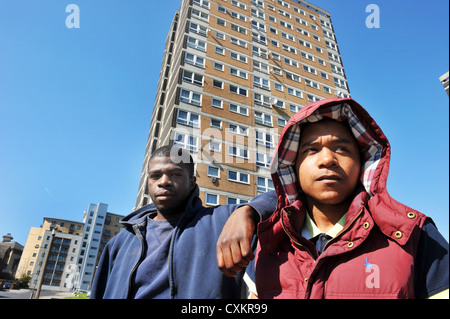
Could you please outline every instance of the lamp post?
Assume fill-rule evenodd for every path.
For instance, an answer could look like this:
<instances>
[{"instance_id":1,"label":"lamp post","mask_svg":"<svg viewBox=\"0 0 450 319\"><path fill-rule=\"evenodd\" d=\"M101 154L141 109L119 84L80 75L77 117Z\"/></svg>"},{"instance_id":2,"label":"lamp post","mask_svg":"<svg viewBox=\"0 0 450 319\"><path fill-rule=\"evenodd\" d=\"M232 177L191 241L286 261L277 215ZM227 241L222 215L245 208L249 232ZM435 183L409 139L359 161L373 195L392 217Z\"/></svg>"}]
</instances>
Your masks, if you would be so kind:
<instances>
[{"instance_id":1,"label":"lamp post","mask_svg":"<svg viewBox=\"0 0 450 319\"><path fill-rule=\"evenodd\" d=\"M50 226L51 232L51 237L44 263L43 264L44 267L40 276L39 284L37 289L36 294L34 297L34 299L39 299L40 294L44 277L45 271L45 267L47 264L50 253L51 248L55 234L56 227L54 226Z\"/></svg>"}]
</instances>

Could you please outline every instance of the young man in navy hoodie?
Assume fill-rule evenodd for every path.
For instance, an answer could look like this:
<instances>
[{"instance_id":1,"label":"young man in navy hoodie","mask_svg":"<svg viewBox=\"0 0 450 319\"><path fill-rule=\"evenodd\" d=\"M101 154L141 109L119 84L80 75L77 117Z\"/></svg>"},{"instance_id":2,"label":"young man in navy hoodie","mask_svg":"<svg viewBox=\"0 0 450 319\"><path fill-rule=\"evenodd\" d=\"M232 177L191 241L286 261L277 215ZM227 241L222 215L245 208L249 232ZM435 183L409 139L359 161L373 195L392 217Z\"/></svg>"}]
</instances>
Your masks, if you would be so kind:
<instances>
[{"instance_id":1,"label":"young man in navy hoodie","mask_svg":"<svg viewBox=\"0 0 450 319\"><path fill-rule=\"evenodd\" d=\"M186 150L173 146L164 146L153 153L149 161L148 188L153 203L142 208L123 218L121 222L126 228L107 244L99 262L91 294L92 299L119 299L130 298L134 299L153 298L196 298L200 299L213 298L241 298L243 270L253 258L255 225L269 216L276 209L276 200L274 194L262 194L244 206L226 205L211 207L203 207L199 195L199 191L194 174L194 164L191 156ZM218 264L227 268L226 276L219 271Z\"/></svg>"}]
</instances>

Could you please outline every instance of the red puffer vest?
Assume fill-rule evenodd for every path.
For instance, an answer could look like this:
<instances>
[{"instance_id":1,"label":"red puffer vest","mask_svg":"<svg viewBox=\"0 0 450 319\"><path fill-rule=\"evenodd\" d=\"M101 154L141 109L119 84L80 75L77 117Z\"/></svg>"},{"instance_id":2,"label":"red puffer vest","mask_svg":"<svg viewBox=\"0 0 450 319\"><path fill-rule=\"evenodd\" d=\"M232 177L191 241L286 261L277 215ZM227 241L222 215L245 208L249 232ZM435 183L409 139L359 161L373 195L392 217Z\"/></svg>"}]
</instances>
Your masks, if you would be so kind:
<instances>
[{"instance_id":1,"label":"red puffer vest","mask_svg":"<svg viewBox=\"0 0 450 319\"><path fill-rule=\"evenodd\" d=\"M271 166L273 180L278 199L277 209L271 217L258 225L258 234L259 240L256 261L256 285L259 298L414 298L414 261L420 230L427 216L392 199L385 188L389 167L390 145L380 128L365 110L352 99L334 99L319 101L305 107L292 117L282 132L276 153ZM314 244L300 235L304 223L306 211L294 169L302 123L318 121L324 117L329 117L339 121L348 121L362 153L363 165L361 177L361 188L355 192L355 197L347 213L344 229L334 238L329 241L319 257Z\"/></svg>"}]
</instances>

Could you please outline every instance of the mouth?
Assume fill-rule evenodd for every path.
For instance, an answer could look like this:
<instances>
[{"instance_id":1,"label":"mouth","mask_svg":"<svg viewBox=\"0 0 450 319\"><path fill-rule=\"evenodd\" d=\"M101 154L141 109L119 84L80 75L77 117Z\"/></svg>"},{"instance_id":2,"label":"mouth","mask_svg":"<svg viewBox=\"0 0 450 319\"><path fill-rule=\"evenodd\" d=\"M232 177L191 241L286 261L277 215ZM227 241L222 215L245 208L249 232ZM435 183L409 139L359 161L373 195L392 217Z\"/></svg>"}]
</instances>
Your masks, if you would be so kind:
<instances>
[{"instance_id":1,"label":"mouth","mask_svg":"<svg viewBox=\"0 0 450 319\"><path fill-rule=\"evenodd\" d=\"M155 196L156 198L161 199L169 199L175 196L175 194L173 193L167 192L163 192L165 193L160 193Z\"/></svg>"},{"instance_id":2,"label":"mouth","mask_svg":"<svg viewBox=\"0 0 450 319\"><path fill-rule=\"evenodd\" d=\"M338 175L333 174L331 175L326 175L320 176L320 177L316 179L316 181L325 182L337 182L342 180L342 178Z\"/></svg>"}]
</instances>

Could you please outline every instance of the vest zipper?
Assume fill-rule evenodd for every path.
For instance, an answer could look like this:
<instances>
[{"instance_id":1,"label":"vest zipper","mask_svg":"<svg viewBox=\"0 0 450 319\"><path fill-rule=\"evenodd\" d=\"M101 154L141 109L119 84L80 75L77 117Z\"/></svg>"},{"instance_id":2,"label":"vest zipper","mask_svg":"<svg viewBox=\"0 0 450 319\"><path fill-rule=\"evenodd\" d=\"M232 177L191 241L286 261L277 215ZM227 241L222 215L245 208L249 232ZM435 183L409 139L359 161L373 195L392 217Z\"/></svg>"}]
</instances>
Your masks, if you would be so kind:
<instances>
[{"instance_id":1,"label":"vest zipper","mask_svg":"<svg viewBox=\"0 0 450 319\"><path fill-rule=\"evenodd\" d=\"M323 253L328 245L335 239L349 229L356 220L361 215L364 210L364 208L363 207L360 211L348 225L348 226L341 230L335 237L331 239L325 244L323 249L322 252Z\"/></svg>"},{"instance_id":2,"label":"vest zipper","mask_svg":"<svg viewBox=\"0 0 450 319\"><path fill-rule=\"evenodd\" d=\"M286 228L283 221L283 216L284 210L283 208L281 214L280 218L283 229L289 238L297 245L305 248L307 252L311 255L311 256L315 261L315 258L311 251L305 246L301 244L292 237L286 229Z\"/></svg>"},{"instance_id":3,"label":"vest zipper","mask_svg":"<svg viewBox=\"0 0 450 319\"><path fill-rule=\"evenodd\" d=\"M127 298L128 299L131 289L133 275L142 261L144 256L144 250L143 248L145 244L144 243L143 237L141 235L137 230L137 226L135 225L133 225L133 230L138 238L139 238L142 246L141 250L141 254L138 261L132 270L132 272L130 273L128 289Z\"/></svg>"}]
</instances>

